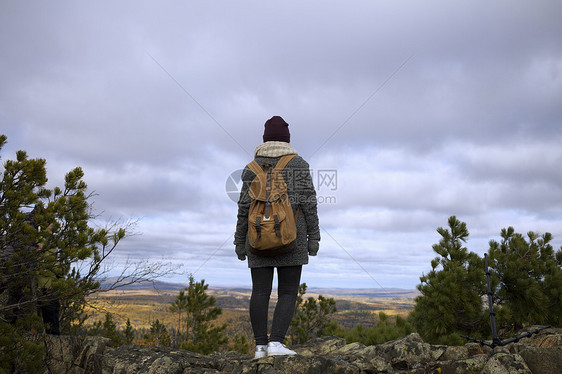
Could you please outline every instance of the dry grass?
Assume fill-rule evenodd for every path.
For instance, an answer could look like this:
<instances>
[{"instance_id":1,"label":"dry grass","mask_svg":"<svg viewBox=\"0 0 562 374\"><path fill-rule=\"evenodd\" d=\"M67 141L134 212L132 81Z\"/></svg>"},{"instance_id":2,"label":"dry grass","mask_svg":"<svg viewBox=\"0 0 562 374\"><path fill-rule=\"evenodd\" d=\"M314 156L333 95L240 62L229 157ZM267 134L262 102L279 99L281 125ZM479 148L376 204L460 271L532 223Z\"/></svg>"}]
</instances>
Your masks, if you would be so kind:
<instances>
[{"instance_id":1,"label":"dry grass","mask_svg":"<svg viewBox=\"0 0 562 374\"><path fill-rule=\"evenodd\" d=\"M90 300L92 306L87 310L90 315L88 322L93 323L99 320L104 320L106 311L111 313L119 329L123 328L128 318L135 329L148 328L157 319L168 327L176 327L178 323L177 314L169 312L169 307L180 291L174 290L149 290L136 290L116 291L104 293ZM337 300L338 311L334 317L339 323L348 328L361 322L365 327L373 324L379 312L383 312L390 316L400 315L405 316L413 309L415 293L402 293L380 296L349 291L337 290L333 292L324 289L317 293L313 290L304 296L317 298L320 293L326 297L332 297ZM249 323L248 308L250 290L209 289L208 294L217 298L217 305L222 308L223 314L217 319L216 324L226 324L233 327L240 328L240 324ZM273 293L271 307L275 305L275 298ZM247 329L249 325L242 328Z\"/></svg>"}]
</instances>

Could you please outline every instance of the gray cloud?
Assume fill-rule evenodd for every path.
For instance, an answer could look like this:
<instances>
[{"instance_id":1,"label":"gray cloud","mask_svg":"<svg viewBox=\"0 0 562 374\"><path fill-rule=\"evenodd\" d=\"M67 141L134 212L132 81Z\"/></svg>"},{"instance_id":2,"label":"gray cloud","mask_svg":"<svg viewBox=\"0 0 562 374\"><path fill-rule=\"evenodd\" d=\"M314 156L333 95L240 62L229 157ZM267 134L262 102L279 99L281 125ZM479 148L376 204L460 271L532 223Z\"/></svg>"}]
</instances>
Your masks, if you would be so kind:
<instances>
[{"instance_id":1,"label":"gray cloud","mask_svg":"<svg viewBox=\"0 0 562 374\"><path fill-rule=\"evenodd\" d=\"M434 230L454 214L466 221L473 236L467 247L481 253L502 228L512 224L519 231L551 231L560 247L562 176L560 172L562 129L562 54L559 1L513 4L509 1L453 3L442 1L402 4L319 2L248 3L170 2L100 3L3 1L0 10L0 130L9 137L1 159L9 159L18 148L47 159L51 185L61 185L63 174L75 166L83 166L90 189L96 192L95 207L105 219L120 217L139 219L140 234L123 243L118 257L165 258L185 265L186 272L201 267L200 275L215 284L248 284L246 267L233 257L230 236L234 230L236 207L225 193L226 177L249 161L261 140L264 120L277 113L290 123L293 145L310 163L317 184L324 235L320 257L313 259L306 272L317 286L334 286L333 273L345 275L350 285L379 286L413 288L434 255L430 245L440 240ZM320 170L337 170L338 189L330 190L317 179ZM352 258L365 265L366 273Z\"/></svg>"}]
</instances>

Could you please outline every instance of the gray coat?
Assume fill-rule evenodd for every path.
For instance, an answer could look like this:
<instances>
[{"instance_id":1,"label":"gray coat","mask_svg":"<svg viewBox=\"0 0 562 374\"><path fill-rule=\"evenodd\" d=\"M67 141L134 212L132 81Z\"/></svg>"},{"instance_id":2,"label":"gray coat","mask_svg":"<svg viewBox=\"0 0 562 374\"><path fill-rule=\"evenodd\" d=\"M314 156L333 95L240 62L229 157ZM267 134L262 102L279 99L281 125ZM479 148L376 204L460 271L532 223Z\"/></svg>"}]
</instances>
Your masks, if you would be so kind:
<instances>
[{"instance_id":1,"label":"gray coat","mask_svg":"<svg viewBox=\"0 0 562 374\"><path fill-rule=\"evenodd\" d=\"M249 268L291 266L308 264L308 240L320 240L319 223L317 212L317 199L308 163L301 156L296 156L288 163L283 172L284 179L287 184L288 195L294 211L298 208L297 229L297 248L292 252L272 257L267 257L255 255L250 252L247 236L248 228L248 216L251 199L248 193L249 186L256 175L246 166L242 174L243 185L238 203L238 213L234 244L237 245L244 244ZM260 165L265 161L275 166L281 157L258 157L254 158Z\"/></svg>"}]
</instances>

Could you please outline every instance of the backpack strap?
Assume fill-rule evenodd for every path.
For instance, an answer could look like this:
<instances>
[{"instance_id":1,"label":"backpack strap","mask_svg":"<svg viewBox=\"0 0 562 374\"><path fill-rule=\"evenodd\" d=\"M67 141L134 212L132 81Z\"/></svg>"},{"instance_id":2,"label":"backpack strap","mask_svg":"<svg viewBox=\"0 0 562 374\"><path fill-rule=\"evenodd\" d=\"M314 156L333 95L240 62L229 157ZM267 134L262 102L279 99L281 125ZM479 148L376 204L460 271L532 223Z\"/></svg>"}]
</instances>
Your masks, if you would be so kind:
<instances>
[{"instance_id":1,"label":"backpack strap","mask_svg":"<svg viewBox=\"0 0 562 374\"><path fill-rule=\"evenodd\" d=\"M276 170L283 170L286 166L293 158L297 156L297 154L288 154L290 155L285 155L280 158L275 167Z\"/></svg>"},{"instance_id":2,"label":"backpack strap","mask_svg":"<svg viewBox=\"0 0 562 374\"><path fill-rule=\"evenodd\" d=\"M256 176L263 172L263 170L259 164L254 160L247 165L248 167Z\"/></svg>"},{"instance_id":3,"label":"backpack strap","mask_svg":"<svg viewBox=\"0 0 562 374\"><path fill-rule=\"evenodd\" d=\"M246 166L256 175L250 184L248 193L252 199L256 199L258 200L265 201L266 196L261 190L261 186L265 186L266 182L266 176L264 171L258 163L254 160Z\"/></svg>"},{"instance_id":4,"label":"backpack strap","mask_svg":"<svg viewBox=\"0 0 562 374\"><path fill-rule=\"evenodd\" d=\"M254 179L250 185L249 192L251 198L263 201L267 201L267 194L264 189L262 192L262 187L267 185L267 174L262 168L256 160L252 160L247 166L255 175ZM292 160L297 154L283 155L278 162L273 170L277 170L279 171L284 169L290 160ZM268 170L272 171L271 169Z\"/></svg>"},{"instance_id":5,"label":"backpack strap","mask_svg":"<svg viewBox=\"0 0 562 374\"><path fill-rule=\"evenodd\" d=\"M290 155L285 155L281 157L281 158L276 165L274 169L281 170L283 170L286 166L292 159L298 155L299 154L288 154ZM297 221L299 213L299 207L298 205L296 211L294 214L295 218L295 222Z\"/></svg>"},{"instance_id":6,"label":"backpack strap","mask_svg":"<svg viewBox=\"0 0 562 374\"><path fill-rule=\"evenodd\" d=\"M290 155L285 155L280 158L275 167L275 169L281 170L285 168L288 163L295 157L298 155L296 154L288 154ZM247 165L249 169L257 175L264 171L263 170L259 164L258 165L257 161L254 160L248 164Z\"/></svg>"}]
</instances>

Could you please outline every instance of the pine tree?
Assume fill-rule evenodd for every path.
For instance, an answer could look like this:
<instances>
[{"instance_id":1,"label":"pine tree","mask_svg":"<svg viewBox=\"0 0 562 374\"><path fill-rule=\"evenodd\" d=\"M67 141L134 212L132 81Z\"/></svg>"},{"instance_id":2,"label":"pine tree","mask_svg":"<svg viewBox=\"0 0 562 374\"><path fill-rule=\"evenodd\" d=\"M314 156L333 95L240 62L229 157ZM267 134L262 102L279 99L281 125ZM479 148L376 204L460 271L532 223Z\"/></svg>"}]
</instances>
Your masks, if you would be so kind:
<instances>
[{"instance_id":1,"label":"pine tree","mask_svg":"<svg viewBox=\"0 0 562 374\"><path fill-rule=\"evenodd\" d=\"M345 330L339 329L334 332L334 335L345 338L347 343L358 342L365 345L370 345L379 344L405 336L413 332L413 329L406 319L405 319L400 316L396 316L394 324L390 319L388 315L381 311L378 315L378 320L372 327L366 328L361 324L355 326L349 330Z\"/></svg>"},{"instance_id":2,"label":"pine tree","mask_svg":"<svg viewBox=\"0 0 562 374\"><path fill-rule=\"evenodd\" d=\"M295 313L291 325L289 333L292 344L302 344L316 337L323 335L323 330L329 326L333 331L335 322L329 320L328 316L337 311L335 299L331 298L327 298L321 295L316 299L310 297L304 300L304 295L306 294L307 286L305 282L299 286L299 292L297 298Z\"/></svg>"},{"instance_id":3,"label":"pine tree","mask_svg":"<svg viewBox=\"0 0 562 374\"><path fill-rule=\"evenodd\" d=\"M123 338L117 329L117 326L113 319L113 315L110 313L106 313L104 321L99 321L95 322L89 330L87 335L100 336L110 339L115 346L123 345Z\"/></svg>"},{"instance_id":4,"label":"pine tree","mask_svg":"<svg viewBox=\"0 0 562 374\"><path fill-rule=\"evenodd\" d=\"M427 274L420 277L421 284L417 286L422 295L416 298L416 304L410 315L412 323L425 341L436 344L448 344L452 345L461 344L465 342L460 335L481 337L486 323L486 316L483 310L482 296L485 292L485 278L483 262L476 254L467 250L463 245L469 235L466 223L459 221L454 215L448 219L449 229L438 228L437 232L442 236L438 244L433 245L433 249L440 257L434 258L431 262L432 270Z\"/></svg>"},{"instance_id":5,"label":"pine tree","mask_svg":"<svg viewBox=\"0 0 562 374\"><path fill-rule=\"evenodd\" d=\"M101 264L125 236L125 229L119 228L113 233L103 229L94 229L89 226L91 214L87 185L82 179L84 174L81 168L77 167L66 174L63 188L46 189L46 163L45 159L30 159L25 151L17 151L15 160L6 160L0 187L0 290L10 294L8 302L0 306L0 313L12 322L36 311L40 307L58 300L60 304L60 319L62 332L69 332L82 313L86 297L99 289L100 283L96 280ZM5 143L6 137L0 135L0 147Z\"/></svg>"},{"instance_id":6,"label":"pine tree","mask_svg":"<svg viewBox=\"0 0 562 374\"><path fill-rule=\"evenodd\" d=\"M162 346L169 347L171 344L171 339L169 335L165 325L164 325L157 319L151 324L150 331L148 337L149 342L153 345L158 346Z\"/></svg>"},{"instance_id":7,"label":"pine tree","mask_svg":"<svg viewBox=\"0 0 562 374\"><path fill-rule=\"evenodd\" d=\"M60 304L60 332L68 334L77 331L88 317L84 313L87 297L100 291L100 279L107 269L102 266L121 240L126 237L128 225L124 228L114 223L107 229L90 227L90 221L93 217L90 200L92 195L88 193L83 170L78 166L65 175L63 187L46 188L47 176L45 159L29 158L25 151L17 151L15 160L5 161L0 184L0 302L0 323L12 323L21 320L48 305ZM168 272L160 262L131 264L126 269L108 289L114 289L123 285L156 278ZM6 143L6 136L0 134L0 150Z\"/></svg>"},{"instance_id":8,"label":"pine tree","mask_svg":"<svg viewBox=\"0 0 562 374\"><path fill-rule=\"evenodd\" d=\"M533 324L551 324L557 326L562 326L562 269L561 265L562 249L555 253L550 243L552 236L549 232L541 235L531 231L527 235L527 240L522 234L516 233L513 227L501 230L501 242L491 241L489 251L491 272L494 278L497 319L498 328L502 328L507 332L513 332L526 325Z\"/></svg>"},{"instance_id":9,"label":"pine tree","mask_svg":"<svg viewBox=\"0 0 562 374\"><path fill-rule=\"evenodd\" d=\"M184 290L181 290L176 298L172 304L169 308L170 312L174 313L178 313L178 318L177 335L181 334L182 330L182 314L186 312L188 308L188 300ZM183 330L185 334L187 329L186 325Z\"/></svg>"},{"instance_id":10,"label":"pine tree","mask_svg":"<svg viewBox=\"0 0 562 374\"><path fill-rule=\"evenodd\" d=\"M249 354L250 347L248 339L246 335L240 334L236 334L232 340L231 344L229 346L229 351L233 351L237 352L241 354Z\"/></svg>"},{"instance_id":11,"label":"pine tree","mask_svg":"<svg viewBox=\"0 0 562 374\"><path fill-rule=\"evenodd\" d=\"M61 305L58 319L62 335L72 333L81 328L87 317L84 312L87 297L100 291L99 277L103 277L105 270L102 266L121 240L126 237L126 229L113 224L111 229L95 229L88 224L93 216L90 203L92 195L87 192L87 184L83 181L84 173L80 167L76 167L65 175L63 187L46 188L47 177L46 160L39 158L29 158L25 151L16 151L16 159L4 162L0 184L0 331L14 331L9 337L16 348L10 351L10 359L0 360L0 370L14 371L23 370L33 362L42 361L29 359L29 352L38 352L35 348L29 348L33 341L27 339L38 332L56 333L56 317L38 328L33 317L51 307ZM167 272L160 263L146 265L139 263L129 267L109 289L114 289L122 285L155 278ZM6 143L7 137L0 134L0 151ZM24 341L30 344L19 344Z\"/></svg>"},{"instance_id":12,"label":"pine tree","mask_svg":"<svg viewBox=\"0 0 562 374\"><path fill-rule=\"evenodd\" d=\"M465 341L460 338L460 334L482 339L491 338L488 310L482 310L483 302L482 297L484 287L483 283L486 279L482 260L462 246L468 236L466 225L452 216L449 220L450 231L439 228L442 240L432 248L441 256L431 261L432 271L419 279L423 282L418 287L423 296L416 298L416 304L410 316L410 320L424 339L430 343L451 344L461 344ZM505 333L512 333L524 326L535 324L551 324L555 326L562 326L562 248L555 253L551 244L552 236L549 232L542 235L530 231L526 236L515 232L512 226L501 230L501 242L491 240L488 252L492 291L494 297L497 327ZM439 266L443 267L439 270L435 269Z\"/></svg>"},{"instance_id":13,"label":"pine tree","mask_svg":"<svg viewBox=\"0 0 562 374\"><path fill-rule=\"evenodd\" d=\"M124 343L128 345L132 344L134 337L134 330L132 326L129 318L127 318L127 320L124 331L123 330L124 339Z\"/></svg>"},{"instance_id":14,"label":"pine tree","mask_svg":"<svg viewBox=\"0 0 562 374\"><path fill-rule=\"evenodd\" d=\"M221 307L215 307L216 301L215 297L207 295L208 284L206 285L204 279L196 283L192 274L189 278L189 285L185 288L187 301L187 306L185 310L185 323L186 329L183 335L183 341L179 346L183 349L204 354L208 354L218 350L222 346L228 343L228 339L225 335L226 325L216 326L212 323L222 312ZM177 298L174 304L176 306Z\"/></svg>"},{"instance_id":15,"label":"pine tree","mask_svg":"<svg viewBox=\"0 0 562 374\"><path fill-rule=\"evenodd\" d=\"M23 316L16 324L4 323L0 323L0 373L24 373L35 374L44 373L43 361L44 347L41 334L30 334L29 332L37 331L41 329L42 325L37 314ZM27 334L22 334L23 330Z\"/></svg>"}]
</instances>

